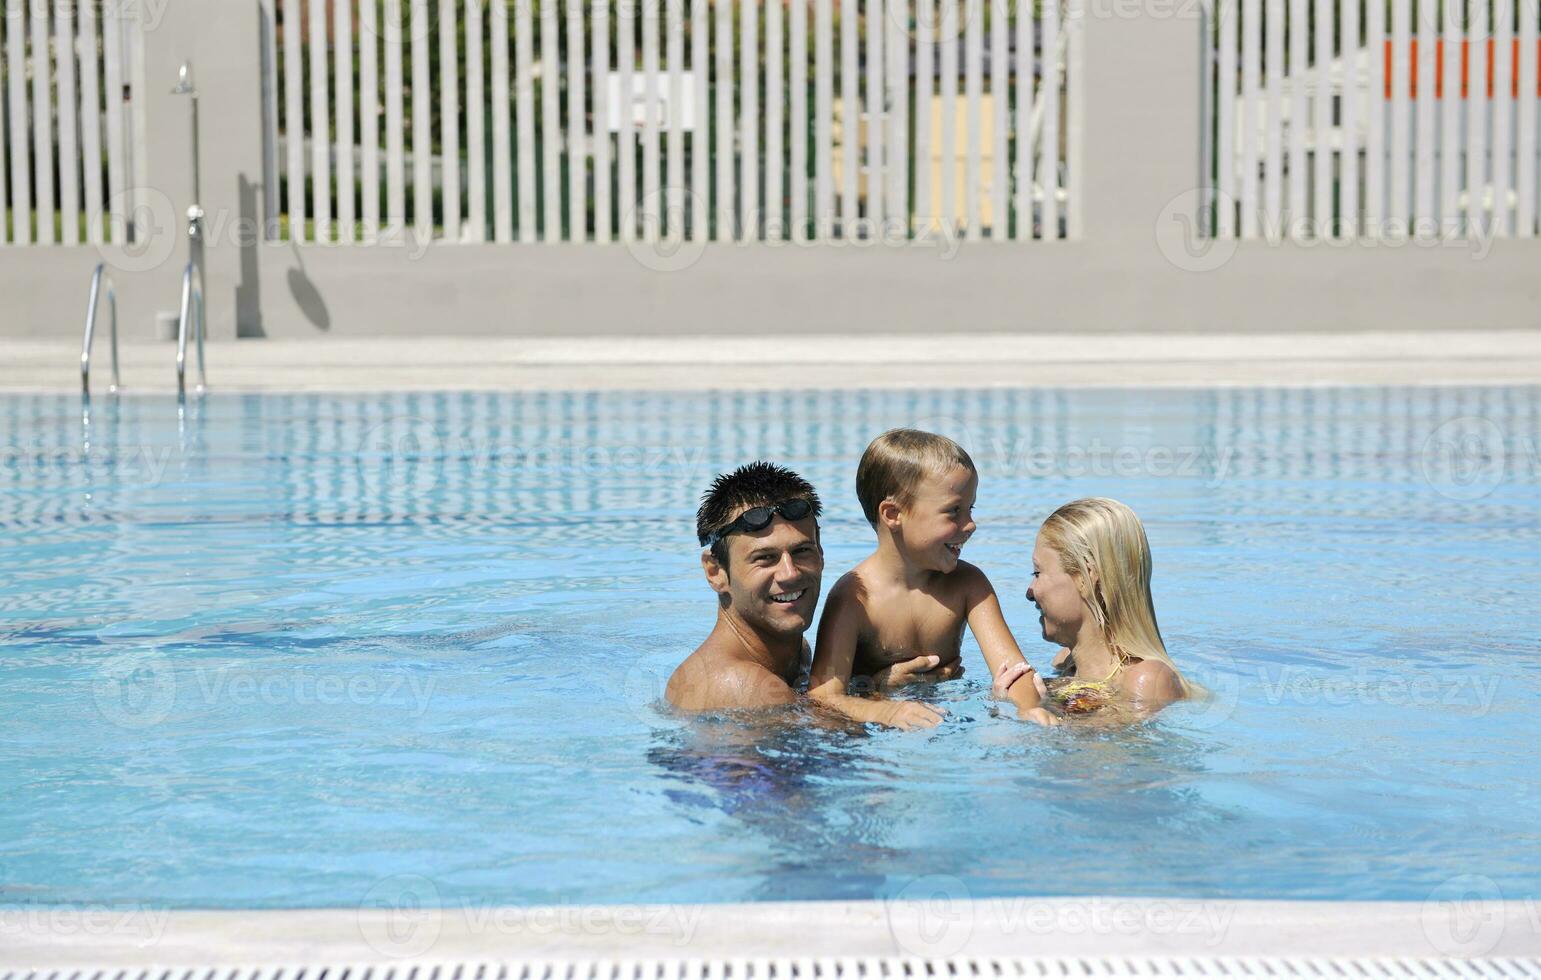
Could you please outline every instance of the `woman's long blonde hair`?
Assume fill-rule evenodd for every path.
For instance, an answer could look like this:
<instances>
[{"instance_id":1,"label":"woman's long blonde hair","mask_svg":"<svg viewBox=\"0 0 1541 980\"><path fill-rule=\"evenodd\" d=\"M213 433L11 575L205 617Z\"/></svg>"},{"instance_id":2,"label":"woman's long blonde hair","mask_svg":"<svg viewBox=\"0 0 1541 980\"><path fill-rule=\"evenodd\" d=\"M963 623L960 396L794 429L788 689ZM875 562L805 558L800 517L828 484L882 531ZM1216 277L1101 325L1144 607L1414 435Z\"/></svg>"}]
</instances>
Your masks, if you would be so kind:
<instances>
[{"instance_id":1,"label":"woman's long blonde hair","mask_svg":"<svg viewBox=\"0 0 1541 980\"><path fill-rule=\"evenodd\" d=\"M1078 499L1059 507L1040 527L1045 542L1059 554L1063 571L1079 580L1081 591L1111 652L1125 665L1134 660L1157 660L1167 665L1178 677L1186 697L1195 692L1166 652L1156 619L1150 588L1152 560L1144 527L1132 509L1117 500L1102 497Z\"/></svg>"}]
</instances>

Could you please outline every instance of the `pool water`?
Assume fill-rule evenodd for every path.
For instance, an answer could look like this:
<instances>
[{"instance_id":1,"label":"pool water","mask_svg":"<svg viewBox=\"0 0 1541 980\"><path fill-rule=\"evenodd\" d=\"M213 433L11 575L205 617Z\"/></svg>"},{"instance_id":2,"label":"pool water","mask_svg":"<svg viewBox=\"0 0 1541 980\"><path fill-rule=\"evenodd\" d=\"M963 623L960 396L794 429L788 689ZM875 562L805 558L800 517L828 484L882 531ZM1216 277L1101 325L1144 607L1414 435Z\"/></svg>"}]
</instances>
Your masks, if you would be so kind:
<instances>
[{"instance_id":1,"label":"pool water","mask_svg":"<svg viewBox=\"0 0 1541 980\"><path fill-rule=\"evenodd\" d=\"M0 904L144 902L173 907L354 906L401 879L424 883L429 902L516 904L885 898L933 875L976 897L1044 894L1419 900L1459 875L1489 898L1541 897L1541 562L1541 388L662 393L215 395L186 407L164 398L97 399L85 419L77 397L0 395ZM965 645L966 676L920 693L950 713L932 733L828 729L795 710L774 721L680 720L657 701L671 669L709 632L715 612L693 542L693 508L714 473L761 456L798 468L825 496L826 588L873 546L852 490L858 454L878 431L906 423L945 432L971 449L981 471L977 532L964 554L990 574L1029 660L1048 666L1024 595L1035 527L1058 503L1089 494L1117 496L1144 517L1154 553L1156 607L1173 659L1212 693L1121 732L1074 724L1049 732L997 716L977 646Z\"/></svg>"}]
</instances>

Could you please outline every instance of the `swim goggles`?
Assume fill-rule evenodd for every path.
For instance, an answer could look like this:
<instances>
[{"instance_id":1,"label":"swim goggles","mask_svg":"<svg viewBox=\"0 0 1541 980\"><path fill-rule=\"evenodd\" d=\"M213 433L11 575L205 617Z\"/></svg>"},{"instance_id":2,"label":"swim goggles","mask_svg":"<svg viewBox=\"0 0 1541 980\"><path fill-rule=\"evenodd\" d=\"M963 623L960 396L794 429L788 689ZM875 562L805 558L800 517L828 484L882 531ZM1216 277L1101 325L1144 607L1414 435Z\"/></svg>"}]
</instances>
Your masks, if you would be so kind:
<instances>
[{"instance_id":1,"label":"swim goggles","mask_svg":"<svg viewBox=\"0 0 1541 980\"><path fill-rule=\"evenodd\" d=\"M772 505L749 508L729 524L699 539L702 547L711 547L730 534L740 531L755 532L763 529L770 525L775 516L779 515L789 521L801 520L811 513L813 506L809 500L795 497Z\"/></svg>"}]
</instances>

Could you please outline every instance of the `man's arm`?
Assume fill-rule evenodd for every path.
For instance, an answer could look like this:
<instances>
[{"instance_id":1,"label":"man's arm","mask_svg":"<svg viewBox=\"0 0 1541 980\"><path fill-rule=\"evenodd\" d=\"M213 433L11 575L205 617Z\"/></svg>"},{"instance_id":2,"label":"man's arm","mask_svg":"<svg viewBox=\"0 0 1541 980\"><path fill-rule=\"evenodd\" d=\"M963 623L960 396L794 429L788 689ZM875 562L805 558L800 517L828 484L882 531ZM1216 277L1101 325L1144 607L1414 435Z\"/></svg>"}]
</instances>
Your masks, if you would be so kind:
<instances>
[{"instance_id":1,"label":"man's arm","mask_svg":"<svg viewBox=\"0 0 1541 980\"><path fill-rule=\"evenodd\" d=\"M941 722L943 713L937 709L911 701L888 701L851 696L848 690L859 634L862 613L859 604L847 598L838 584L830 593L818 628L816 650L810 675L809 696L855 721L879 723L906 729L935 726ZM923 666L935 667L940 658L916 658L926 662Z\"/></svg>"}]
</instances>

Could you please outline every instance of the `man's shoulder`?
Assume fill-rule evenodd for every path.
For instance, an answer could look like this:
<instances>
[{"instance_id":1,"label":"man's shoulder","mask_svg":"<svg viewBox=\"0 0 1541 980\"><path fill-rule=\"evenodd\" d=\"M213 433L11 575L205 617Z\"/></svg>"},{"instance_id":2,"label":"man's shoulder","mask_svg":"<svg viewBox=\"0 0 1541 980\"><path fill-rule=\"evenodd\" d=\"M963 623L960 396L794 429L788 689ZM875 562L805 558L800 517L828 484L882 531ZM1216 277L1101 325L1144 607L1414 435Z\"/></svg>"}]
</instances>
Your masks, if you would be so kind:
<instances>
[{"instance_id":1,"label":"man's shoulder","mask_svg":"<svg viewBox=\"0 0 1541 980\"><path fill-rule=\"evenodd\" d=\"M666 688L666 697L670 704L680 709L701 711L714 709L771 706L795 701L795 693L783 679L762 665L746 658L734 656L712 636L675 669Z\"/></svg>"}]
</instances>

